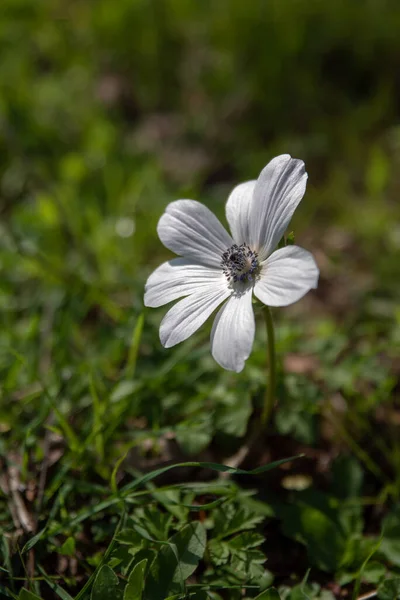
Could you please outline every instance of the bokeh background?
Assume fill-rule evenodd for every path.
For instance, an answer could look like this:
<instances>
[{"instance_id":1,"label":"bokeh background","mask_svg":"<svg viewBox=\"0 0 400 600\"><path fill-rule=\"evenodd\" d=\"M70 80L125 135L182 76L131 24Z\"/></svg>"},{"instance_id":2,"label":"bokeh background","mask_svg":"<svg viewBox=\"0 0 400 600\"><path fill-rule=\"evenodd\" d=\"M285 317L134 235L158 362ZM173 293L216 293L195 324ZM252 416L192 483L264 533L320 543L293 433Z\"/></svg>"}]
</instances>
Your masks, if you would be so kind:
<instances>
[{"instance_id":1,"label":"bokeh background","mask_svg":"<svg viewBox=\"0 0 400 600\"><path fill-rule=\"evenodd\" d=\"M3 0L0 28L0 162L1 242L2 370L5 389L19 378L30 381L28 373L44 358L35 341L42 336L44 345L52 346L52 365L56 369L83 358L113 375L129 349L131 325L141 310L143 282L166 254L156 236L156 223L167 202L182 196L204 201L223 218L223 207L230 189L238 182L255 177L272 156L286 152L305 160L309 176L308 193L292 224L298 243L314 251L321 269L320 289L294 309L302 314L297 326L310 319L315 326L316 313L345 325L363 320L366 334L391 335L398 324L400 224L399 215L400 113L400 8L396 0L353 2L234 0L192 2L188 0L140 0L55 2L51 1ZM155 370L172 355L161 351L153 331L146 354ZM48 311L52 326L43 333L41 322ZM25 365L16 361L14 351L26 357ZM159 321L163 310L147 320Z\"/></svg>"},{"instance_id":2,"label":"bokeh background","mask_svg":"<svg viewBox=\"0 0 400 600\"><path fill-rule=\"evenodd\" d=\"M261 320L254 352L240 376L222 371L209 356L208 326L180 347L164 351L158 340L158 327L165 309L143 311L143 285L149 273L169 255L156 236L156 224L167 203L181 197L200 199L224 220L224 203L234 184L256 177L265 164L277 154L288 153L305 161L309 176L308 191L291 224L298 244L314 252L321 271L320 287L293 307L275 311L280 368L278 404L261 461L307 450L312 460L301 467L317 486L339 454L352 457L360 467L368 493L398 498L400 491L399 455L400 235L400 5L397 0L201 0L69 0L2 0L0 10L0 377L0 453L20 463L25 479L34 479L50 446L55 443L54 468L79 468L86 479L108 478L116 460L131 446L146 448L134 459L147 465L185 455L227 456L241 445L249 420L261 404L265 382L265 334ZM50 501L56 487L43 493ZM57 440L45 438L50 429ZM66 443L60 455L60 438Z\"/></svg>"}]
</instances>

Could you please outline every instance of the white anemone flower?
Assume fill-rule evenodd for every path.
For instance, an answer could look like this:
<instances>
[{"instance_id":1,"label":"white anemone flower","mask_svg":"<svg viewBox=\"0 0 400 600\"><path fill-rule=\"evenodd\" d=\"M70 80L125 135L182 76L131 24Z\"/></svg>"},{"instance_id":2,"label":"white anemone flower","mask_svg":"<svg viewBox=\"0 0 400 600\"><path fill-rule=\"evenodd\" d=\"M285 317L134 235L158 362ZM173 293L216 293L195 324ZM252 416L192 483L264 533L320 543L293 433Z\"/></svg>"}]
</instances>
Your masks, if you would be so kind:
<instances>
[{"instance_id":1,"label":"white anemone flower","mask_svg":"<svg viewBox=\"0 0 400 600\"><path fill-rule=\"evenodd\" d=\"M258 179L243 183L234 188L226 202L226 217L231 229L231 236L212 212L205 206L195 200L181 199L169 204L159 221L157 229L159 237L164 245L179 256L159 266L149 277L146 284L144 302L147 307L158 307L181 298L166 314L160 325L160 340L164 347L169 348L185 340L198 330L216 309L222 304L214 320L211 333L211 349L214 359L225 369L240 372L251 352L255 331L255 321L252 303L252 293L264 304L271 307L288 306L301 298L311 289L317 287L319 270L311 253L295 245L289 245L274 251L285 232L294 212L305 192L307 179L304 163L287 155L281 155L273 159L262 171Z\"/></svg>"}]
</instances>

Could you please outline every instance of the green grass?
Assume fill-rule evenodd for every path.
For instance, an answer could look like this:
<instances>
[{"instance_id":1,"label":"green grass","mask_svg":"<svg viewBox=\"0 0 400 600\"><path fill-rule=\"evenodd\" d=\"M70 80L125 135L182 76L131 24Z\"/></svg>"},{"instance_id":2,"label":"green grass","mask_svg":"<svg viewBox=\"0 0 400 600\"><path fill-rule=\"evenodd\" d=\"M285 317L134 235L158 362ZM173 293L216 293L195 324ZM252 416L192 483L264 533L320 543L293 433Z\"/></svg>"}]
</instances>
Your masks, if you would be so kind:
<instances>
[{"instance_id":1,"label":"green grass","mask_svg":"<svg viewBox=\"0 0 400 600\"><path fill-rule=\"evenodd\" d=\"M277 592L262 592L274 585L283 600L332 600L344 592L351 599L376 588L380 600L400 598L399 275L400 229L399 122L400 10L397 2L242 1L136 0L82 2L2 0L0 40L0 598L80 600L118 598L144 600L179 598L226 600L278 598ZM313 251L321 270L320 288L289 309L274 310L278 358L277 405L263 441L243 466L248 470L289 457L304 455L264 473L223 478L210 469L187 465L144 480L140 476L171 464L193 461L224 463L248 441L252 423L259 418L265 389L266 334L260 313L253 354L240 375L221 370L209 354L209 324L184 344L165 351L160 344L157 331L165 309L143 310L143 286L148 275L168 255L156 235L156 223L168 201L187 196L204 202L222 218L228 192L238 181L254 178L273 156L283 151L305 160L309 174L308 192L292 223L297 243Z\"/></svg>"}]
</instances>

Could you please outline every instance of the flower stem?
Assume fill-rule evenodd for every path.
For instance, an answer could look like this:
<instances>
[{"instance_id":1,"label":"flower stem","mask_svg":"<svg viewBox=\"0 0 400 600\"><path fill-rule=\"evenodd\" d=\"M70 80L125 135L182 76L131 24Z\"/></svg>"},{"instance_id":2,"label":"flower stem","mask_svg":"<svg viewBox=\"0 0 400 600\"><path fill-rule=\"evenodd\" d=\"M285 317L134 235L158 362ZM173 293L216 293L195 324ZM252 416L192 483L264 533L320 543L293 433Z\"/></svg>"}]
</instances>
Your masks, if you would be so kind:
<instances>
[{"instance_id":1,"label":"flower stem","mask_svg":"<svg viewBox=\"0 0 400 600\"><path fill-rule=\"evenodd\" d=\"M248 442L243 445L231 458L225 461L226 465L237 468L242 464L257 445L261 437L271 415L274 405L276 385L276 365L275 342L274 329L272 317L269 306L263 306L263 310L266 323L268 339L268 379L267 386L262 414L260 420L255 420L249 433ZM221 474L221 478L225 479L230 476L229 472Z\"/></svg>"},{"instance_id":2,"label":"flower stem","mask_svg":"<svg viewBox=\"0 0 400 600\"><path fill-rule=\"evenodd\" d=\"M268 340L268 380L261 420L261 426L264 428L267 424L274 406L276 383L276 365L275 342L274 327L271 312L269 307L265 306L263 310L266 324Z\"/></svg>"}]
</instances>

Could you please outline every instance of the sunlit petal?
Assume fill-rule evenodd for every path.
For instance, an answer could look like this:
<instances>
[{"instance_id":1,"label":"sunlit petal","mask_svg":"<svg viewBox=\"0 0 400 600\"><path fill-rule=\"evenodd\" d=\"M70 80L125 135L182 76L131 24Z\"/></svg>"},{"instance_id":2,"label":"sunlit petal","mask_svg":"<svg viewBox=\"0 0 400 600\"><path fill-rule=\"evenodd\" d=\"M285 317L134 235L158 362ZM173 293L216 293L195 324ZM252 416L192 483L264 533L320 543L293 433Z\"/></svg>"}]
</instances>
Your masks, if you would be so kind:
<instances>
[{"instance_id":1,"label":"sunlit petal","mask_svg":"<svg viewBox=\"0 0 400 600\"><path fill-rule=\"evenodd\" d=\"M232 191L226 203L226 217L229 224L234 241L238 244L248 243L249 239L250 207L256 183L256 180L252 180L238 185Z\"/></svg>"},{"instance_id":2,"label":"sunlit petal","mask_svg":"<svg viewBox=\"0 0 400 600\"><path fill-rule=\"evenodd\" d=\"M287 228L295 210L305 193L307 178L303 161L297 159L293 159L288 155L282 155L275 158L262 170L255 187L250 209L250 227L249 240L250 246L258 251L259 256L262 261L275 249Z\"/></svg>"},{"instance_id":3,"label":"sunlit petal","mask_svg":"<svg viewBox=\"0 0 400 600\"><path fill-rule=\"evenodd\" d=\"M255 323L252 305L252 290L249 286L242 294L233 294L219 311L215 318L211 334L211 344L212 354L214 358L220 365L226 369L240 372L243 368L246 360L249 356L252 348L255 331Z\"/></svg>"},{"instance_id":4,"label":"sunlit petal","mask_svg":"<svg viewBox=\"0 0 400 600\"><path fill-rule=\"evenodd\" d=\"M164 347L169 348L185 340L193 334L208 318L217 307L229 296L231 292L225 284L214 285L214 289L195 293L181 300L170 309L166 314L160 325L160 340Z\"/></svg>"},{"instance_id":5,"label":"sunlit petal","mask_svg":"<svg viewBox=\"0 0 400 600\"><path fill-rule=\"evenodd\" d=\"M145 306L154 307L158 307L177 299L188 295L206 290L222 283L227 285L226 279L221 270L194 263L183 258L177 258L164 263L153 272L148 279L145 288L144 302Z\"/></svg>"},{"instance_id":6,"label":"sunlit petal","mask_svg":"<svg viewBox=\"0 0 400 600\"><path fill-rule=\"evenodd\" d=\"M233 244L233 240L213 213L205 206L194 200L178 200L168 205L158 224L157 230L162 243L169 249L179 255L198 263L214 267L219 267L222 253Z\"/></svg>"},{"instance_id":7,"label":"sunlit petal","mask_svg":"<svg viewBox=\"0 0 400 600\"><path fill-rule=\"evenodd\" d=\"M310 290L317 287L319 271L315 261L311 253L297 246L288 246L274 252L263 264L260 278L255 285L254 290L254 294L260 301L269 306L286 306L295 302L304 296Z\"/></svg>"}]
</instances>

